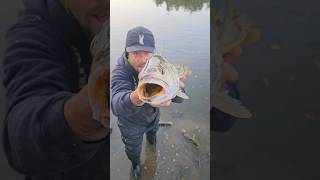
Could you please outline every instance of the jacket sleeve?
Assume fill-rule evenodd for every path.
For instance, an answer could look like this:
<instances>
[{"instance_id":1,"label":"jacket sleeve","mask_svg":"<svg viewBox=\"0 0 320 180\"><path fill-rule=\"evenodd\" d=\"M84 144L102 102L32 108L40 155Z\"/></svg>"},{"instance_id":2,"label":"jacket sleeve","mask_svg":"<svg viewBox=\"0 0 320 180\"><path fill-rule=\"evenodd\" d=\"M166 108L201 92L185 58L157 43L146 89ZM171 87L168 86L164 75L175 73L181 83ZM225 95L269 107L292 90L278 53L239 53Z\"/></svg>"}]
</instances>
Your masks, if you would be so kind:
<instances>
[{"instance_id":1,"label":"jacket sleeve","mask_svg":"<svg viewBox=\"0 0 320 180\"><path fill-rule=\"evenodd\" d=\"M66 50L61 47L67 47L62 40L48 24L42 21L34 22L36 18L32 18L32 24L27 20L18 23L9 30L6 35L7 45L3 62L4 77L3 82L7 92L6 96L7 100L5 122L6 139L5 147L11 166L20 172L31 175L48 175L62 172L77 166L89 160L97 151L102 142L92 143L87 143L83 142L75 136L65 120L64 111L64 104L72 95L69 77L71 72L68 68L67 59L62 52Z\"/></svg>"},{"instance_id":2,"label":"jacket sleeve","mask_svg":"<svg viewBox=\"0 0 320 180\"><path fill-rule=\"evenodd\" d=\"M124 115L123 114L127 115L134 114L140 111L142 107L138 107L131 103L130 94L132 91L133 86L134 88L133 82L130 81L130 74L129 74L127 69L124 68L119 65L118 64L112 72L111 83L112 98L111 96L111 108L114 115L119 116L120 114Z\"/></svg>"}]
</instances>

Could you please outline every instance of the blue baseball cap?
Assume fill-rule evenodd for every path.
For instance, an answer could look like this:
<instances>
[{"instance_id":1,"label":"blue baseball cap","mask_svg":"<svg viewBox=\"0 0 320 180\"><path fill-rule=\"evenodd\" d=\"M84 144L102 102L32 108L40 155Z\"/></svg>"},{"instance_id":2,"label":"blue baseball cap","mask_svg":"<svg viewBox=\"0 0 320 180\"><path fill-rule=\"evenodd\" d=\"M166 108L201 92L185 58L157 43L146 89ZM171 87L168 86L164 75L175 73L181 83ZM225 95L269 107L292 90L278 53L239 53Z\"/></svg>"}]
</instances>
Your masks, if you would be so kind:
<instances>
[{"instance_id":1,"label":"blue baseball cap","mask_svg":"<svg viewBox=\"0 0 320 180\"><path fill-rule=\"evenodd\" d=\"M153 34L150 30L144 27L140 26L134 28L129 30L127 34L126 41L126 52L140 51L144 51L153 53L155 50L155 42Z\"/></svg>"}]
</instances>

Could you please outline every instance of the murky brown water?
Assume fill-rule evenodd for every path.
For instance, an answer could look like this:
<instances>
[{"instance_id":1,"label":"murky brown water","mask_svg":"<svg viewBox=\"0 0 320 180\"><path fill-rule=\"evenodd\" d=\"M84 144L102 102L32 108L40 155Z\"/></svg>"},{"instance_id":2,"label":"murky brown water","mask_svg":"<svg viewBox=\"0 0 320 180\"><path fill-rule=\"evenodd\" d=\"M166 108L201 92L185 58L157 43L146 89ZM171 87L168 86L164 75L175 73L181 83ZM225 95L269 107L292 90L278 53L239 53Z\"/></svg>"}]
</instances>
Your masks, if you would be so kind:
<instances>
[{"instance_id":1,"label":"murky brown water","mask_svg":"<svg viewBox=\"0 0 320 180\"><path fill-rule=\"evenodd\" d=\"M167 180L174 179L210 179L210 144L209 99L210 81L209 77L210 69L209 61L210 57L210 39L209 35L210 31L210 10L207 5L208 0L200 1L141 0L134 1L126 0L121 1L111 0L111 68L113 67L118 57L123 53L126 34L129 29L138 25L142 25L152 30L156 40L157 51L166 57L171 63L182 63L192 68L193 75L186 82L186 90L191 100L186 100L181 104L174 104L171 108L161 110L161 120L174 122L172 126L159 127L158 135L157 146L149 145L144 138L141 157L142 167L142 179L163 179ZM123 180L132 179L131 174L131 164L126 156L117 123L117 119L114 115L112 118L113 126L113 131L111 135L111 149L110 153L111 163L111 179ZM181 129L185 129L189 134L195 138L199 145L198 148L181 134Z\"/></svg>"}]
</instances>

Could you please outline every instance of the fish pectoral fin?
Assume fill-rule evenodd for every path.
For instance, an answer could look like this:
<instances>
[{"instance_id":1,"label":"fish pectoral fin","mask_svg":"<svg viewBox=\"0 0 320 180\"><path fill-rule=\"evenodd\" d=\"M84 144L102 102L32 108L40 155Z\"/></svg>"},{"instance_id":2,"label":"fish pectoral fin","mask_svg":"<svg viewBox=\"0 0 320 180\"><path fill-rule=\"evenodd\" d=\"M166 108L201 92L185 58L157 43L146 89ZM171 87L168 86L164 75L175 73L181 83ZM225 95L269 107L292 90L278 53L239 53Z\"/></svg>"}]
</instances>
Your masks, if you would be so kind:
<instances>
[{"instance_id":1,"label":"fish pectoral fin","mask_svg":"<svg viewBox=\"0 0 320 180\"><path fill-rule=\"evenodd\" d=\"M239 118L250 118L252 115L250 111L242 104L242 102L228 95L227 91L223 91L225 92L221 92L213 96L213 106L218 109L226 113Z\"/></svg>"},{"instance_id":2,"label":"fish pectoral fin","mask_svg":"<svg viewBox=\"0 0 320 180\"><path fill-rule=\"evenodd\" d=\"M180 91L178 91L176 96L180 97L184 99L189 99L189 95L188 97L186 94L179 90Z\"/></svg>"}]
</instances>

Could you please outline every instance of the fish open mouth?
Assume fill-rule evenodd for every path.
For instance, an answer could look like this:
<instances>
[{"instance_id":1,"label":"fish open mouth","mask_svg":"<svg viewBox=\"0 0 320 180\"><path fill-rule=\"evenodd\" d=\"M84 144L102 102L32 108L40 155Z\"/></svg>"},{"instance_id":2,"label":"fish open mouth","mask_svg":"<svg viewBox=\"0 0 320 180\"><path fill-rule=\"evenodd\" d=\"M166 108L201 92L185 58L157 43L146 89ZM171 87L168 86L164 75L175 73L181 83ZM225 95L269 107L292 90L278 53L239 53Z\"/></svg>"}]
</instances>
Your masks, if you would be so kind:
<instances>
[{"instance_id":1,"label":"fish open mouth","mask_svg":"<svg viewBox=\"0 0 320 180\"><path fill-rule=\"evenodd\" d=\"M161 86L157 84L153 83L144 83L140 85L139 89L139 93L141 97L142 98L146 100L149 99L165 94L165 88L164 88Z\"/></svg>"}]
</instances>

